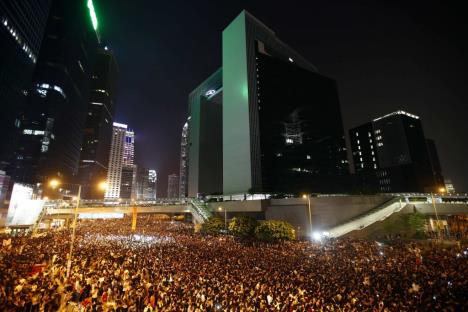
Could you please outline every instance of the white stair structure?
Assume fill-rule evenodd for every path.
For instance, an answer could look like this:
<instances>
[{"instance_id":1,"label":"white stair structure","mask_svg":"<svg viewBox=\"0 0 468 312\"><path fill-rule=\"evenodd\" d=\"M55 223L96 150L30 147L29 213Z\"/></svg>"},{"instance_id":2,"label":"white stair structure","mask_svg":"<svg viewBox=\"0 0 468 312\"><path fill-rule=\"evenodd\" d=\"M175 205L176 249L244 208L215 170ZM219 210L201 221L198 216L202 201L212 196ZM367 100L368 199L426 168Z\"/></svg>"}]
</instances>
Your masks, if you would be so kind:
<instances>
[{"instance_id":1,"label":"white stair structure","mask_svg":"<svg viewBox=\"0 0 468 312\"><path fill-rule=\"evenodd\" d=\"M356 230L360 230L376 222L385 220L388 217L394 213L401 211L406 205L402 197L395 197L374 208L365 213L358 216L346 222L329 229L325 235L331 238L334 238L342 236L352 231Z\"/></svg>"}]
</instances>

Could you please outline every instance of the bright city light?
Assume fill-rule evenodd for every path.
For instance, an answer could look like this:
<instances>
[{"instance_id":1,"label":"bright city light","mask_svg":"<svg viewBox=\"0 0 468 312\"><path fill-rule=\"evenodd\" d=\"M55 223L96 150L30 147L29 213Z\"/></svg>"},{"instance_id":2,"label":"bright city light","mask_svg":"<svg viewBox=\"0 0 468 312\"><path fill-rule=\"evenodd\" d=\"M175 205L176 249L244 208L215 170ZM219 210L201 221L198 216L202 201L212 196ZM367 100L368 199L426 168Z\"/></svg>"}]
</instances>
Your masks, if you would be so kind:
<instances>
[{"instance_id":1,"label":"bright city light","mask_svg":"<svg viewBox=\"0 0 468 312\"><path fill-rule=\"evenodd\" d=\"M312 237L315 241L321 241L322 237L322 235L318 232L313 232Z\"/></svg>"},{"instance_id":2,"label":"bright city light","mask_svg":"<svg viewBox=\"0 0 468 312\"><path fill-rule=\"evenodd\" d=\"M53 188L55 188L59 186L60 185L60 181L56 179L51 179L53 180L49 181L49 186Z\"/></svg>"},{"instance_id":3,"label":"bright city light","mask_svg":"<svg viewBox=\"0 0 468 312\"><path fill-rule=\"evenodd\" d=\"M106 191L108 187L108 185L106 181L103 181L98 184L98 188L103 191Z\"/></svg>"}]
</instances>

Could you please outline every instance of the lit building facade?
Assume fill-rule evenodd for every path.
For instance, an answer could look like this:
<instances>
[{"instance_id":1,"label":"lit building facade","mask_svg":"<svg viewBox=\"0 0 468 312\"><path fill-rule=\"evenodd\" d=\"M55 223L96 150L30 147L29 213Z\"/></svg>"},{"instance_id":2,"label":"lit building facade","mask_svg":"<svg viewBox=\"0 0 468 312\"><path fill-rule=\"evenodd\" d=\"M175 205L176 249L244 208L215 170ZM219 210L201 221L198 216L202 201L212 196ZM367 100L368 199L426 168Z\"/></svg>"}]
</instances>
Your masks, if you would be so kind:
<instances>
[{"instance_id":1,"label":"lit building facade","mask_svg":"<svg viewBox=\"0 0 468 312\"><path fill-rule=\"evenodd\" d=\"M180 167L180 171L179 175L180 179L179 184L179 197L184 198L188 196L187 181L188 175L187 177L188 169L188 120L184 125L182 130L181 141L181 146Z\"/></svg>"},{"instance_id":2,"label":"lit building facade","mask_svg":"<svg viewBox=\"0 0 468 312\"><path fill-rule=\"evenodd\" d=\"M444 186L441 169L434 142L426 139L419 116L400 110L375 119L372 121L358 127L349 130L355 172L359 181L359 185L365 190L372 192L426 192L435 191Z\"/></svg>"},{"instance_id":3,"label":"lit building facade","mask_svg":"<svg viewBox=\"0 0 468 312\"><path fill-rule=\"evenodd\" d=\"M102 192L96 191L95 183L106 179L112 136L112 123L114 116L117 91L118 65L112 52L106 47L97 50L91 81L91 89L89 100L80 159L79 178L81 185L83 185L82 194L82 198L102 198Z\"/></svg>"},{"instance_id":4,"label":"lit building facade","mask_svg":"<svg viewBox=\"0 0 468 312\"><path fill-rule=\"evenodd\" d=\"M10 175L14 162L14 155L16 143L21 132L19 118L21 113L24 109L25 102L31 87L33 73L36 65L49 12L50 0L1 0L0 5L0 49L1 53L0 64L0 101L2 110L0 116L0 132L2 136L0 143L0 170L4 170Z\"/></svg>"},{"instance_id":5,"label":"lit building facade","mask_svg":"<svg viewBox=\"0 0 468 312\"><path fill-rule=\"evenodd\" d=\"M124 146L123 157L123 164L126 166L130 166L134 165L135 145L135 135L134 131L130 129L126 131L125 136Z\"/></svg>"},{"instance_id":6,"label":"lit building facade","mask_svg":"<svg viewBox=\"0 0 468 312\"><path fill-rule=\"evenodd\" d=\"M43 182L52 177L58 177L67 182L75 178L78 170L80 155L89 97L90 82L96 49L98 44L97 22L92 0L87 1L51 1L50 11L33 78L32 87L27 97L24 111L19 121L21 134L16 149L16 165L12 177L14 181L30 183Z\"/></svg>"},{"instance_id":7,"label":"lit building facade","mask_svg":"<svg viewBox=\"0 0 468 312\"><path fill-rule=\"evenodd\" d=\"M445 179L444 181L445 187L446 192L449 194L455 194L456 192L453 182L449 179Z\"/></svg>"},{"instance_id":8,"label":"lit building facade","mask_svg":"<svg viewBox=\"0 0 468 312\"><path fill-rule=\"evenodd\" d=\"M119 123L113 122L113 131L108 165L107 176L107 189L105 194L105 198L110 199L118 199L120 196L120 192L122 177L123 159L124 151L124 147L127 130L127 125Z\"/></svg>"},{"instance_id":9,"label":"lit building facade","mask_svg":"<svg viewBox=\"0 0 468 312\"><path fill-rule=\"evenodd\" d=\"M167 194L167 198L179 198L179 176L176 174L172 174L168 176L168 183Z\"/></svg>"}]
</instances>

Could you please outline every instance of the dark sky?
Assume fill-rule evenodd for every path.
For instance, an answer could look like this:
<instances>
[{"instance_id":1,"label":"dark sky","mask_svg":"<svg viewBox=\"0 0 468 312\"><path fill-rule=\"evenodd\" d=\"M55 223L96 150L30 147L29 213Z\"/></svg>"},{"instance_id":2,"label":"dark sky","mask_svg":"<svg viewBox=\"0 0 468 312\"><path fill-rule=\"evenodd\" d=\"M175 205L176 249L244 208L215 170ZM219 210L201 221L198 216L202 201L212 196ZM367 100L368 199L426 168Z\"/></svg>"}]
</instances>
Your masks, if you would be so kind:
<instances>
[{"instance_id":1,"label":"dark sky","mask_svg":"<svg viewBox=\"0 0 468 312\"><path fill-rule=\"evenodd\" d=\"M315 64L321 73L337 80L346 133L349 128L399 108L421 116L426 136L436 140L445 176L452 179L458 190L468 190L468 49L465 10L436 1L309 1L215 1L95 0L98 12L101 35L114 51L120 65L120 81L116 121L128 123L136 132L136 156L138 164L159 169L159 194L166 195L167 175L179 171L180 136L187 112L187 95L193 89L221 65L221 32L244 8L276 32L277 36Z\"/></svg>"}]
</instances>

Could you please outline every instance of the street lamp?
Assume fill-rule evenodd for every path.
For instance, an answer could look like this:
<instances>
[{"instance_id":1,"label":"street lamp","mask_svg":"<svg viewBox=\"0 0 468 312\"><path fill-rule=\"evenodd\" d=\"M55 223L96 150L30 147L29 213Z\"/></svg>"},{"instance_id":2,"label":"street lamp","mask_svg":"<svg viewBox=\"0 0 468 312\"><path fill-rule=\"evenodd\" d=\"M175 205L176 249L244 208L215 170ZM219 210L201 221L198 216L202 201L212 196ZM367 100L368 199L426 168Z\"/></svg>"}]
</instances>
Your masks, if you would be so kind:
<instances>
[{"instance_id":1,"label":"street lamp","mask_svg":"<svg viewBox=\"0 0 468 312\"><path fill-rule=\"evenodd\" d=\"M59 180L55 179L53 179L49 181L49 186L54 189L58 187L61 184Z\"/></svg>"},{"instance_id":2,"label":"street lamp","mask_svg":"<svg viewBox=\"0 0 468 312\"><path fill-rule=\"evenodd\" d=\"M310 194L305 194L301 197L308 200L308 208L309 226L309 237L312 233L312 220L311 209Z\"/></svg>"},{"instance_id":3,"label":"street lamp","mask_svg":"<svg viewBox=\"0 0 468 312\"><path fill-rule=\"evenodd\" d=\"M102 191L106 191L108 187L108 185L106 181L103 181L98 184L98 188Z\"/></svg>"},{"instance_id":4,"label":"street lamp","mask_svg":"<svg viewBox=\"0 0 468 312\"><path fill-rule=\"evenodd\" d=\"M224 209L224 218L225 227L225 231L227 231L227 211L228 210ZM218 206L218 211L222 211L223 209L221 206L219 208Z\"/></svg>"},{"instance_id":5,"label":"street lamp","mask_svg":"<svg viewBox=\"0 0 468 312\"><path fill-rule=\"evenodd\" d=\"M431 193L431 197L432 203L436 218L437 225L436 226L437 233L437 237L440 238L439 224L440 222L436 207L435 202L434 195L432 191ZM445 193L446 189L444 187L440 187L438 190L441 194Z\"/></svg>"}]
</instances>

